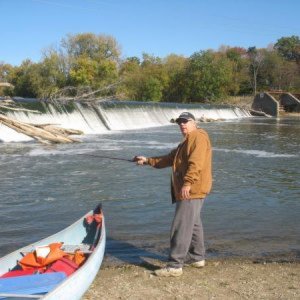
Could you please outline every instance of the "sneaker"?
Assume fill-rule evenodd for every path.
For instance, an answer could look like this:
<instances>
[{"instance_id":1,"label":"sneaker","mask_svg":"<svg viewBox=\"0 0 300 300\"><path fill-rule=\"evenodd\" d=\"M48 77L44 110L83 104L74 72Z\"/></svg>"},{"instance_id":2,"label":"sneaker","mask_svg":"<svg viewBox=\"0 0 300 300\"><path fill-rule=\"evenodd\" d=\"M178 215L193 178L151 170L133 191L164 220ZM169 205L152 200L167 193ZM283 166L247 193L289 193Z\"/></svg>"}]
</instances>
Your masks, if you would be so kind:
<instances>
[{"instance_id":1,"label":"sneaker","mask_svg":"<svg viewBox=\"0 0 300 300\"><path fill-rule=\"evenodd\" d=\"M176 277L181 276L183 272L182 269L183 268L178 268L166 267L154 271L154 273L156 276L163 277Z\"/></svg>"},{"instance_id":2,"label":"sneaker","mask_svg":"<svg viewBox=\"0 0 300 300\"><path fill-rule=\"evenodd\" d=\"M194 262L188 264L189 266L197 268L203 268L205 265L205 260L202 260Z\"/></svg>"}]
</instances>

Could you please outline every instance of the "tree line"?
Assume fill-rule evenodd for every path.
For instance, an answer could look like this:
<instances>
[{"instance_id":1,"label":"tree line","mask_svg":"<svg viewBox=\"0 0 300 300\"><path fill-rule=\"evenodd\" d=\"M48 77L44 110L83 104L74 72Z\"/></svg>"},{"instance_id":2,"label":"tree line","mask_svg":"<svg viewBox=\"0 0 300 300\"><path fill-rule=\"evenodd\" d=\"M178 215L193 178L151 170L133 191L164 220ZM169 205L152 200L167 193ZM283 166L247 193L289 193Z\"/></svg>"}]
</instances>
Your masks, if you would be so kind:
<instances>
[{"instance_id":1,"label":"tree line","mask_svg":"<svg viewBox=\"0 0 300 300\"><path fill-rule=\"evenodd\" d=\"M98 35L91 33L68 35L62 39L58 48L50 47L43 51L41 61L36 63L28 59L24 60L19 66L13 66L4 62L0 62L0 82L10 82L15 88L0 87L0 96L15 96L45 99L50 98L66 87L80 88L102 91L101 96L127 100L144 101L181 102L185 103L198 102L212 102L232 96L248 95L267 90L282 90L290 92L300 92L300 40L298 36L282 37L266 48L249 47L248 49L240 47L221 46L218 50L202 50L194 53L189 57L173 54L163 58L144 53L141 58L131 56L122 60L120 46L114 37L105 35ZM114 87L106 89L107 85Z\"/></svg>"}]
</instances>

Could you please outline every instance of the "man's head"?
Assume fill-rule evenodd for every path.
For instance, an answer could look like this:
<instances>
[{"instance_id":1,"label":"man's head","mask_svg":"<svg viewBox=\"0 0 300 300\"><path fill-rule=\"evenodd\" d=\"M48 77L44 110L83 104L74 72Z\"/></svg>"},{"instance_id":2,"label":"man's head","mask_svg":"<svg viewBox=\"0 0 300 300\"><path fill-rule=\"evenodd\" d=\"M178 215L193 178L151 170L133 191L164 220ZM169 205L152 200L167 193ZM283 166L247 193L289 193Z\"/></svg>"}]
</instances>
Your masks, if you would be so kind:
<instances>
[{"instance_id":1,"label":"man's head","mask_svg":"<svg viewBox=\"0 0 300 300\"><path fill-rule=\"evenodd\" d=\"M197 129L196 123L194 115L188 112L184 112L179 115L179 116L175 121L180 127L180 129L183 135L185 136L189 133Z\"/></svg>"}]
</instances>

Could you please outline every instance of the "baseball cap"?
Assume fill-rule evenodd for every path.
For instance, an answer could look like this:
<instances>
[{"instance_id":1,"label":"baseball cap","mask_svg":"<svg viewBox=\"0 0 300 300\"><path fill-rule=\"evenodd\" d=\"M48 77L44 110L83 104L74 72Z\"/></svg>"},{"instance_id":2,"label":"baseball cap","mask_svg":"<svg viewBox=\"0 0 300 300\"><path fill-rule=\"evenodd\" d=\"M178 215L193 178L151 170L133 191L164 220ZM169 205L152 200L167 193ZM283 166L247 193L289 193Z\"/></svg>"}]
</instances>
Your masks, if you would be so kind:
<instances>
[{"instance_id":1,"label":"baseball cap","mask_svg":"<svg viewBox=\"0 0 300 300\"><path fill-rule=\"evenodd\" d=\"M176 120L175 118L175 122L178 123L178 121L183 119L186 120L195 120L195 119L194 115L188 112L183 112L183 114L182 112Z\"/></svg>"}]
</instances>

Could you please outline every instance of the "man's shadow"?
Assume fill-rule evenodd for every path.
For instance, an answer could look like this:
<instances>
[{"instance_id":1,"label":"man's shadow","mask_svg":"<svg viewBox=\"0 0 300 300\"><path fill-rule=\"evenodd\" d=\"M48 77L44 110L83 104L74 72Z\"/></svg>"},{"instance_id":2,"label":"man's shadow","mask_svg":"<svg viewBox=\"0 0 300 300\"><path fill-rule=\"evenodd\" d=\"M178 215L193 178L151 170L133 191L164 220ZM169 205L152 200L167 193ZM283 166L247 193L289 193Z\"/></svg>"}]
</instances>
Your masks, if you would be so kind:
<instances>
[{"instance_id":1,"label":"man's shadow","mask_svg":"<svg viewBox=\"0 0 300 300\"><path fill-rule=\"evenodd\" d=\"M127 242L114 239L108 236L106 240L106 245L104 265L115 265L126 264L137 265L142 266L151 271L157 270L160 266L156 261L167 261L167 249L162 250L163 253L156 253L134 245Z\"/></svg>"}]
</instances>

